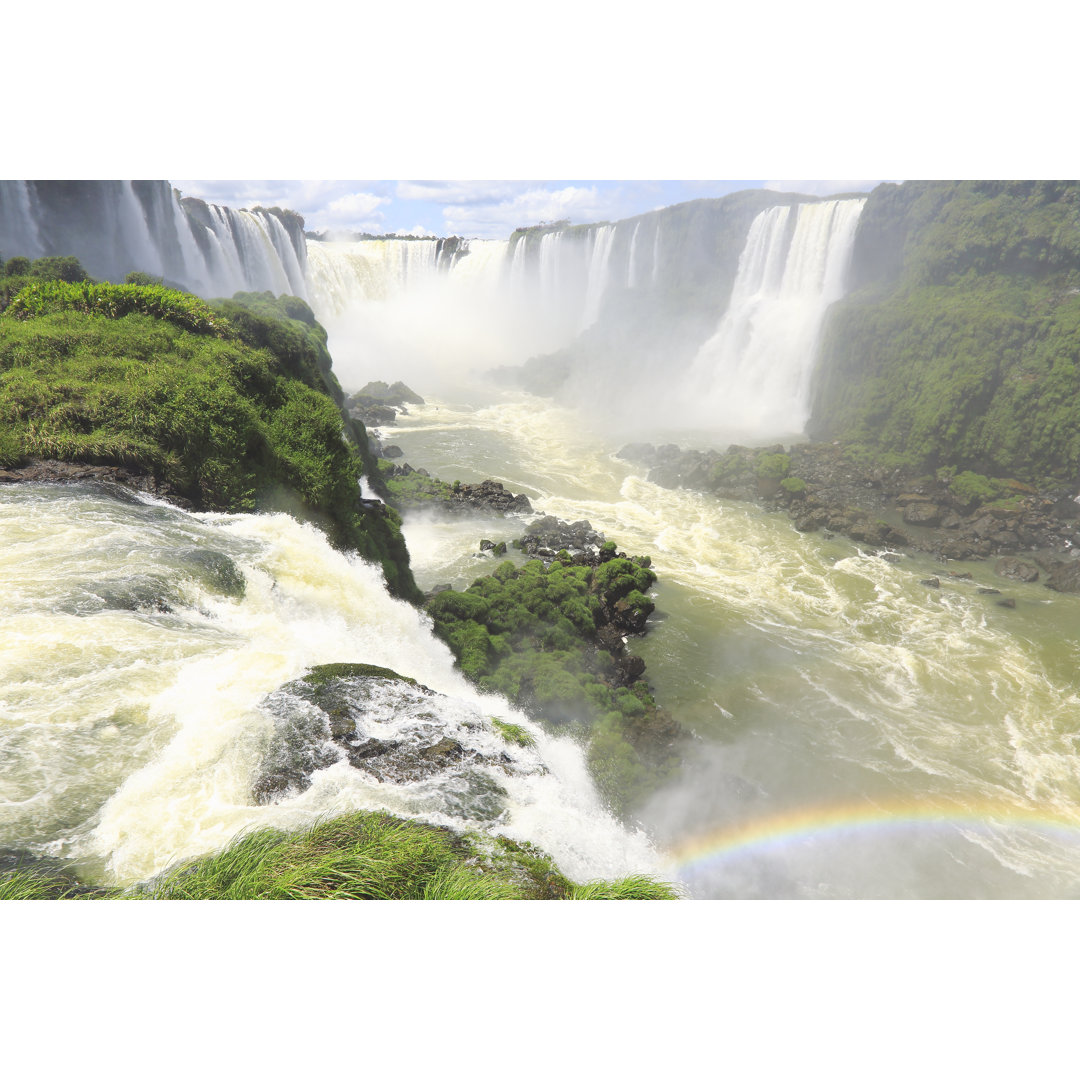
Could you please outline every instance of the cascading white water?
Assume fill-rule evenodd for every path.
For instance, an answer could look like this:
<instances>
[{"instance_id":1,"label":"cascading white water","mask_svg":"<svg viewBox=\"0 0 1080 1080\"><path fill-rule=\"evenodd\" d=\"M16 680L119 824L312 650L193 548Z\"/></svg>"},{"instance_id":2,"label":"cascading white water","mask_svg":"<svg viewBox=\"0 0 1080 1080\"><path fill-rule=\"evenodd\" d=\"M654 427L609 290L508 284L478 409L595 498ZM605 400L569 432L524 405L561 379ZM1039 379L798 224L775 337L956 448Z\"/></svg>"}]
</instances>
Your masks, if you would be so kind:
<instances>
[{"instance_id":1,"label":"cascading white water","mask_svg":"<svg viewBox=\"0 0 1080 1080\"><path fill-rule=\"evenodd\" d=\"M131 270L165 278L204 297L229 296L238 291L270 291L306 297L304 246L297 247L280 220L268 211L246 211L201 204L202 209L190 214L165 182L101 181L41 182L0 180L0 252L6 258L20 254L32 259L47 255L76 255L93 277L121 282Z\"/></svg>"},{"instance_id":2,"label":"cascading white water","mask_svg":"<svg viewBox=\"0 0 1080 1080\"><path fill-rule=\"evenodd\" d=\"M740 259L730 303L714 335L699 349L686 382L685 410L698 425L730 439L758 441L801 435L809 413L808 395L819 332L827 307L843 296L844 280L858 218L866 200L849 199L769 208L752 222Z\"/></svg>"},{"instance_id":3,"label":"cascading white water","mask_svg":"<svg viewBox=\"0 0 1080 1080\"><path fill-rule=\"evenodd\" d=\"M636 267L636 259L637 241L640 228L640 221L635 224L631 238L627 272L627 288L634 288L637 282Z\"/></svg>"},{"instance_id":4,"label":"cascading white water","mask_svg":"<svg viewBox=\"0 0 1080 1080\"><path fill-rule=\"evenodd\" d=\"M521 362L535 352L559 346L567 333L538 300L537 267L525 261L523 240L512 249L506 241L470 240L466 250L450 264L439 260L436 241L387 239L350 242L309 241L307 269L310 301L317 318L326 327L337 374L347 389L355 389L371 379L394 378L426 384L429 388L510 362ZM548 275L553 287L557 282L558 252L551 251Z\"/></svg>"},{"instance_id":5,"label":"cascading white water","mask_svg":"<svg viewBox=\"0 0 1080 1080\"><path fill-rule=\"evenodd\" d=\"M595 232L588 262L587 285L584 308L579 329L583 330L595 323L599 315L601 304L609 282L609 268L612 246L615 235L615 226L605 225L598 228Z\"/></svg>"},{"instance_id":6,"label":"cascading white water","mask_svg":"<svg viewBox=\"0 0 1080 1080\"><path fill-rule=\"evenodd\" d=\"M0 848L21 847L73 859L94 879L125 884L151 876L173 861L222 847L245 827L301 828L319 816L359 809L379 809L459 827L486 828L541 845L576 879L656 870L657 858L642 835L624 830L602 809L576 744L546 734L499 698L480 694L468 684L420 611L388 596L379 569L333 549L318 531L283 515L199 515L88 489L30 485L0 491L0 568L6 585L0 603L0 627L6 643L0 661ZM471 821L451 789L462 775L402 783L382 782L340 760L316 771L307 790L259 805L252 789L274 731L273 694L314 664L357 661L392 668L439 692L410 723L439 726L467 749L507 764L478 767L505 795L502 807L488 823ZM507 745L490 727L492 714L525 726L537 739L535 749ZM405 698L374 721L399 736L411 707ZM220 591L222 574L244 577L244 595Z\"/></svg>"}]
</instances>

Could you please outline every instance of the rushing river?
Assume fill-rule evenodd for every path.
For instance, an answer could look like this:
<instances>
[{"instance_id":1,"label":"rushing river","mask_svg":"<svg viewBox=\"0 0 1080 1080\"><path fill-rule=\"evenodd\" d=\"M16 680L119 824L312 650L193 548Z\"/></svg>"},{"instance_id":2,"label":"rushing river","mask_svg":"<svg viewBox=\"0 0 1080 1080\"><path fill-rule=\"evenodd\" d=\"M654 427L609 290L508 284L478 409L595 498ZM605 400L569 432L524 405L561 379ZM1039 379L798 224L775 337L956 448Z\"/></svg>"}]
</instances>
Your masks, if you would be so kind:
<instances>
[{"instance_id":1,"label":"rushing river","mask_svg":"<svg viewBox=\"0 0 1080 1080\"><path fill-rule=\"evenodd\" d=\"M579 746L547 735L498 698L477 694L454 667L451 655L416 608L388 596L379 569L331 549L320 532L287 516L195 514L95 487L26 485L0 488L0 761L0 852L15 849L66 859L90 882L127 885L151 877L175 861L221 848L243 829L260 826L299 828L329 814L374 808L461 828L487 829L540 845L577 881L664 870L644 833L622 827L602 807L587 774ZM415 783L384 783L340 760L318 769L308 790L260 805L252 788L274 740L273 692L317 663L360 662L395 669L439 693L414 724L437 724L463 746L490 760L506 754L507 768L484 767ZM512 747L497 737L487 719L502 716L534 731L535 748ZM386 702L384 725L408 725L410 702ZM503 800L494 810L468 795L477 786Z\"/></svg>"},{"instance_id":2,"label":"rushing river","mask_svg":"<svg viewBox=\"0 0 1080 1080\"><path fill-rule=\"evenodd\" d=\"M613 456L618 447L586 432L578 414L508 393L474 406L441 401L414 408L382 433L411 463L447 480L494 478L532 498L537 509L570 520L587 518L630 554L650 554L659 576L651 632L636 643L658 699L696 734L682 776L644 808L640 821L665 853L667 867L696 897L869 898L1071 897L1080 895L1080 717L1080 598L996 579L990 563L942 565L911 556L892 563L843 539L799 534L784 515L649 483L640 469ZM523 531L521 519L435 521L411 514L405 529L419 585L466 584L492 564L476 555L479 539L511 539ZM1008 609L978 587L998 588L1017 605ZM941 577L940 590L920 583L931 575Z\"/></svg>"}]
</instances>

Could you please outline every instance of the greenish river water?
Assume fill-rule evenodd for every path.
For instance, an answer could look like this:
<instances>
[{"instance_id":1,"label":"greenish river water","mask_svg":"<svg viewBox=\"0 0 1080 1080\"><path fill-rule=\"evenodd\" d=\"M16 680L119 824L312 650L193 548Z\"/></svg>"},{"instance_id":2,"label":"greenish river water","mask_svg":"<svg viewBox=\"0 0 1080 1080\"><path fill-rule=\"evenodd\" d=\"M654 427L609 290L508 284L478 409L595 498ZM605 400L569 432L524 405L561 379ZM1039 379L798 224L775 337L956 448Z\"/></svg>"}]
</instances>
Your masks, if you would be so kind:
<instances>
[{"instance_id":1,"label":"greenish river water","mask_svg":"<svg viewBox=\"0 0 1080 1080\"><path fill-rule=\"evenodd\" d=\"M696 733L682 776L642 809L641 823L661 850L667 867L698 897L889 898L1072 897L1080 894L1080 693L1080 598L995 578L991 563L950 564L948 570L972 572L972 581L950 579L944 566L916 556L889 562L843 538L799 534L786 517L745 504L650 485L640 469L613 456L618 446L584 430L576 413L508 393L476 406L440 401L415 408L382 433L412 464L446 480L496 479L529 496L537 509L571 521L585 517L631 554L650 554L659 576L651 631L631 646L644 657L659 701ZM523 532L522 519L434 520L422 513L407 516L406 533L420 587L467 584L492 564L476 555L480 538L509 540ZM1007 610L979 587L996 587L1017 606ZM940 590L919 583L930 575L942 578Z\"/></svg>"}]
</instances>

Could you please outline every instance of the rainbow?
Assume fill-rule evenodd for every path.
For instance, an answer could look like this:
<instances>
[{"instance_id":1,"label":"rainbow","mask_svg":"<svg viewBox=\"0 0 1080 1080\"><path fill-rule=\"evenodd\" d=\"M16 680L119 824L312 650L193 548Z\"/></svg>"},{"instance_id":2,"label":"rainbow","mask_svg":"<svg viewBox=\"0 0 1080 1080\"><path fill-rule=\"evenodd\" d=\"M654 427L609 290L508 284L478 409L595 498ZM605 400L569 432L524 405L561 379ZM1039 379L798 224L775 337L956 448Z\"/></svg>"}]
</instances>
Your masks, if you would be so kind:
<instances>
[{"instance_id":1,"label":"rainbow","mask_svg":"<svg viewBox=\"0 0 1080 1080\"><path fill-rule=\"evenodd\" d=\"M1026 828L1080 846L1080 817L1067 817L1055 809L1016 806L999 800L960 804L926 800L881 803L850 802L800 807L724 826L685 840L668 850L667 864L677 877L685 878L727 861L754 854L766 854L807 841L837 839L869 833L900 833L949 826L984 831L1003 828Z\"/></svg>"}]
</instances>

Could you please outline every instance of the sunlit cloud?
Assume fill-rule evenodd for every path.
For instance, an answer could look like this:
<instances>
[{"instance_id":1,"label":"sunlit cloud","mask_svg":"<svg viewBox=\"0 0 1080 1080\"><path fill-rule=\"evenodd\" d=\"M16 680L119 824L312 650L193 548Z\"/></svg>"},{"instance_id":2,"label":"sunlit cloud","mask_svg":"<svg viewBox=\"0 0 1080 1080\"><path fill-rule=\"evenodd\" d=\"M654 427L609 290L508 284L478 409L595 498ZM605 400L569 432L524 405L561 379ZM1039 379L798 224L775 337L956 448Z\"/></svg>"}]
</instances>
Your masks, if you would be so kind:
<instances>
[{"instance_id":1,"label":"sunlit cloud","mask_svg":"<svg viewBox=\"0 0 1080 1080\"><path fill-rule=\"evenodd\" d=\"M499 202L513 198L515 194L530 187L527 183L476 181L453 182L449 181L399 181L395 186L395 196L401 199L430 201L445 205L470 205Z\"/></svg>"}]
</instances>

